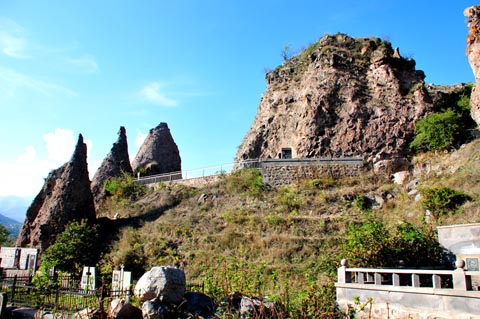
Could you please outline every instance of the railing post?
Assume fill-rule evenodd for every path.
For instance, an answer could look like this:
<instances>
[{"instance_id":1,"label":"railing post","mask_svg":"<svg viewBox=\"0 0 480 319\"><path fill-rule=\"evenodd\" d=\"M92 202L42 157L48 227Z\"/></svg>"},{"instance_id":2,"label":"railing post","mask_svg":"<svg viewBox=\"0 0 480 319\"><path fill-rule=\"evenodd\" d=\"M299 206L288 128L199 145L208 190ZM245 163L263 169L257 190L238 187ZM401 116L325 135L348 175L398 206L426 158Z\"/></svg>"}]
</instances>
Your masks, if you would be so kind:
<instances>
[{"instance_id":1,"label":"railing post","mask_svg":"<svg viewBox=\"0 0 480 319\"><path fill-rule=\"evenodd\" d=\"M15 291L15 289L17 281L17 275L14 275L12 286L11 297L11 305L14 305Z\"/></svg>"},{"instance_id":2,"label":"railing post","mask_svg":"<svg viewBox=\"0 0 480 319\"><path fill-rule=\"evenodd\" d=\"M465 266L465 262L463 260L459 259L455 262L456 268L453 272L453 288L456 290L461 290L466 291L467 289L467 284L465 272L463 268Z\"/></svg>"},{"instance_id":3,"label":"railing post","mask_svg":"<svg viewBox=\"0 0 480 319\"><path fill-rule=\"evenodd\" d=\"M59 295L60 285L58 284L56 284L55 291L55 300L54 305L55 303L55 308L58 308L59 299Z\"/></svg>"},{"instance_id":4,"label":"railing post","mask_svg":"<svg viewBox=\"0 0 480 319\"><path fill-rule=\"evenodd\" d=\"M351 273L347 272L346 271L347 265L347 261L346 259L342 259L341 261L341 265L337 270L337 282L340 283L350 283L351 281Z\"/></svg>"},{"instance_id":5,"label":"railing post","mask_svg":"<svg viewBox=\"0 0 480 319\"><path fill-rule=\"evenodd\" d=\"M433 274L432 277L433 288L436 289L440 289L441 287L441 277L439 275Z\"/></svg>"},{"instance_id":6,"label":"railing post","mask_svg":"<svg viewBox=\"0 0 480 319\"><path fill-rule=\"evenodd\" d=\"M382 275L379 273L374 273L374 281L375 285L381 285L382 283Z\"/></svg>"},{"instance_id":7,"label":"railing post","mask_svg":"<svg viewBox=\"0 0 480 319\"><path fill-rule=\"evenodd\" d=\"M418 274L412 273L411 278L412 283L412 287L420 287L420 283L419 276Z\"/></svg>"},{"instance_id":8,"label":"railing post","mask_svg":"<svg viewBox=\"0 0 480 319\"><path fill-rule=\"evenodd\" d=\"M400 275L395 273L392 273L392 285L395 286L400 286Z\"/></svg>"}]
</instances>

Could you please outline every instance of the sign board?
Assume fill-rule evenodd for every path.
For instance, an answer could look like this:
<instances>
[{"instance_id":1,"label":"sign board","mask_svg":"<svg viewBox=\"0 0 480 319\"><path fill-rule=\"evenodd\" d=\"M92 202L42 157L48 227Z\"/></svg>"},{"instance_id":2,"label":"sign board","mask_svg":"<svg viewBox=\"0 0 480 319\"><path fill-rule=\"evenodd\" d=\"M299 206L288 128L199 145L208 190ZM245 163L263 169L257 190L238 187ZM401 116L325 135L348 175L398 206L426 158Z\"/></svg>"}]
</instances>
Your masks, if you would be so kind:
<instances>
[{"instance_id":1,"label":"sign board","mask_svg":"<svg viewBox=\"0 0 480 319\"><path fill-rule=\"evenodd\" d=\"M113 271L112 280L112 290L115 291L128 291L132 282L131 272L129 271L123 271L123 269L121 270L115 270Z\"/></svg>"},{"instance_id":2,"label":"sign board","mask_svg":"<svg viewBox=\"0 0 480 319\"><path fill-rule=\"evenodd\" d=\"M467 271L479 271L479 262L478 258L466 258L466 261Z\"/></svg>"},{"instance_id":3,"label":"sign board","mask_svg":"<svg viewBox=\"0 0 480 319\"><path fill-rule=\"evenodd\" d=\"M83 267L81 285L81 289L86 290L95 290L96 288L96 267L85 266Z\"/></svg>"}]
</instances>

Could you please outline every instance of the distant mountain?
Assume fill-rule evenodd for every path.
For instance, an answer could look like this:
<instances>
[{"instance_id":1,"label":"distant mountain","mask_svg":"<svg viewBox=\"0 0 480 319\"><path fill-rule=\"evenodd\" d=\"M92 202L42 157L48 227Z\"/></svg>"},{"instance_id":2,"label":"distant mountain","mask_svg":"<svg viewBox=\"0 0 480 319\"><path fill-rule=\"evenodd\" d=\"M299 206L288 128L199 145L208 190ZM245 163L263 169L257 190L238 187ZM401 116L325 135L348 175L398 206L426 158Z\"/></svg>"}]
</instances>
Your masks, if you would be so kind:
<instances>
[{"instance_id":1,"label":"distant mountain","mask_svg":"<svg viewBox=\"0 0 480 319\"><path fill-rule=\"evenodd\" d=\"M22 225L23 224L18 221L0 214L0 224L4 226L9 230L10 234L10 235L15 237L19 235L18 234Z\"/></svg>"},{"instance_id":2,"label":"distant mountain","mask_svg":"<svg viewBox=\"0 0 480 319\"><path fill-rule=\"evenodd\" d=\"M12 219L18 222L23 222L25 218L27 209L30 205L32 198L28 198L15 196L3 196L5 197L0 196L0 214L4 216Z\"/></svg>"}]
</instances>

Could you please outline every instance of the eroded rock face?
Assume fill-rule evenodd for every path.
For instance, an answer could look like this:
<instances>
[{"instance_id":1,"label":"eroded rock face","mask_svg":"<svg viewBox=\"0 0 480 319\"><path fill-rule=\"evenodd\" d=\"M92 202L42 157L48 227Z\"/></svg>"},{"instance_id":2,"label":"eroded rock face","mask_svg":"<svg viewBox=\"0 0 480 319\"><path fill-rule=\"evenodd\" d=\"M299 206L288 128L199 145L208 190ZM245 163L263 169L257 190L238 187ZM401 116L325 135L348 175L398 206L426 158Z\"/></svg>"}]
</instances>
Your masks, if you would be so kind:
<instances>
[{"instance_id":1,"label":"eroded rock face","mask_svg":"<svg viewBox=\"0 0 480 319\"><path fill-rule=\"evenodd\" d=\"M432 110L433 105L429 95L424 86L424 73L415 69L415 60L401 58L397 49L396 54L389 43L376 38L354 39L343 34L339 34L332 36L326 36L300 54L266 75L267 89L263 95L255 118L236 155L237 161L255 158L279 158L285 149L291 149L292 157L301 158L324 157L363 156L367 159L379 160L402 156L408 154L408 146L413 137L415 121Z\"/></svg>"},{"instance_id":2,"label":"eroded rock face","mask_svg":"<svg viewBox=\"0 0 480 319\"><path fill-rule=\"evenodd\" d=\"M93 222L96 218L92 194L90 188L90 183L87 164L87 147L83 140L82 134L80 135L74 152L71 160L58 169L52 171L48 176L41 191L37 195L28 209L26 219L24 223L17 239L16 245L23 247L33 247L37 248L42 252L53 243L57 235L63 232L67 224L72 221L86 219Z\"/></svg>"},{"instance_id":3,"label":"eroded rock face","mask_svg":"<svg viewBox=\"0 0 480 319\"><path fill-rule=\"evenodd\" d=\"M111 150L104 159L93 178L92 185L92 192L97 210L106 197L106 193L104 188L104 184L108 179L121 176L123 172L132 174L133 172L130 162L128 151L128 146L126 132L125 128L122 125L118 133L118 138Z\"/></svg>"},{"instance_id":4,"label":"eroded rock face","mask_svg":"<svg viewBox=\"0 0 480 319\"><path fill-rule=\"evenodd\" d=\"M161 122L158 126L151 130L139 150L132 164L132 168L136 172L140 171L142 176L144 176L181 171L181 160L178 148L174 141L169 129L167 123Z\"/></svg>"},{"instance_id":5,"label":"eroded rock face","mask_svg":"<svg viewBox=\"0 0 480 319\"><path fill-rule=\"evenodd\" d=\"M470 101L471 111L471 115L477 124L480 124L480 53L480 6L473 6L465 9L464 14L468 21L469 32L467 38L467 44L466 53L475 77L475 84L472 92Z\"/></svg>"}]
</instances>

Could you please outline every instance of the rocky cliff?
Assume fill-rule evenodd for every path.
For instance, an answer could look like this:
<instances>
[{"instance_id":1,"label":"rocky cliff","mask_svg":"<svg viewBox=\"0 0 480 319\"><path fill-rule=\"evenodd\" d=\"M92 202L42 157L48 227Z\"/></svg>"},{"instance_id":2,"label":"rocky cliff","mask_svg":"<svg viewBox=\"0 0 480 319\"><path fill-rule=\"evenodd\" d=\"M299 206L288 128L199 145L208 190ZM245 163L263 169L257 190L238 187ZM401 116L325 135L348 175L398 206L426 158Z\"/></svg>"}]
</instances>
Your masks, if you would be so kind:
<instances>
[{"instance_id":1,"label":"rocky cliff","mask_svg":"<svg viewBox=\"0 0 480 319\"><path fill-rule=\"evenodd\" d=\"M181 160L178 148L174 140L168 127L167 123L161 122L158 126L150 130L150 131L144 142L140 148L132 164L132 167L135 172L140 172L142 176L181 171Z\"/></svg>"},{"instance_id":2,"label":"rocky cliff","mask_svg":"<svg viewBox=\"0 0 480 319\"><path fill-rule=\"evenodd\" d=\"M16 246L38 248L42 253L49 245L53 243L57 235L62 232L70 221L85 219L92 221L96 218L92 193L90 189L90 183L87 164L87 147L83 140L82 134L80 135L74 152L71 160L59 168L51 171L45 181L43 188L35 198L27 211L26 218L16 242Z\"/></svg>"},{"instance_id":3,"label":"rocky cliff","mask_svg":"<svg viewBox=\"0 0 480 319\"><path fill-rule=\"evenodd\" d=\"M256 116L236 155L236 160L243 160L251 158L279 158L283 151L291 152L292 156L299 158L321 157L362 156L369 158L383 159L405 155L414 132L414 122L434 108L431 99L424 86L424 72L415 69L415 60L402 58L398 50L393 50L390 43L376 38L367 38L355 39L343 34L325 36L299 55L292 58L266 75L267 88L261 99Z\"/></svg>"},{"instance_id":4,"label":"rocky cliff","mask_svg":"<svg viewBox=\"0 0 480 319\"><path fill-rule=\"evenodd\" d=\"M105 181L113 177L117 177L121 176L123 172L131 174L133 173L129 158L127 138L125 129L122 125L118 133L118 139L113 145L111 150L104 159L95 174L92 181L92 192L94 199L95 205L97 209L104 200L106 196L104 185Z\"/></svg>"},{"instance_id":5,"label":"rocky cliff","mask_svg":"<svg viewBox=\"0 0 480 319\"><path fill-rule=\"evenodd\" d=\"M477 124L480 124L480 53L480 6L473 6L465 9L464 14L468 21L469 32L467 38L467 44L466 53L475 77L475 84L473 88L470 100L471 111L471 115Z\"/></svg>"}]
</instances>

